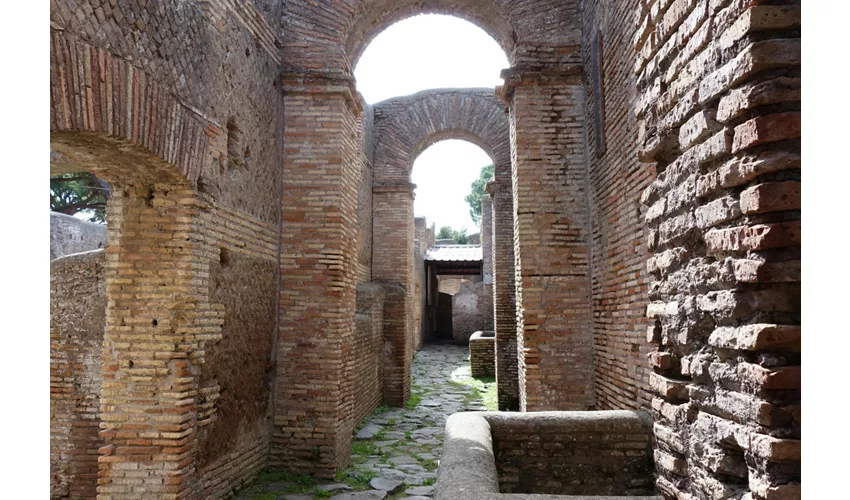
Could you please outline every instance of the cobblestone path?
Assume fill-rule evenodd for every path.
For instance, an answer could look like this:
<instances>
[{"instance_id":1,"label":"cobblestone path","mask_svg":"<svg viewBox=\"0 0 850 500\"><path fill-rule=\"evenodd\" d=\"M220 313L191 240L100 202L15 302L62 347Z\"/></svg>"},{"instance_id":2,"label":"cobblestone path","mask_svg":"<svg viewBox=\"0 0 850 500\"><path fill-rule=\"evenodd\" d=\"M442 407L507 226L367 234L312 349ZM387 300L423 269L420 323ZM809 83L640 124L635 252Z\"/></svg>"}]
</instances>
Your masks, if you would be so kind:
<instances>
[{"instance_id":1,"label":"cobblestone path","mask_svg":"<svg viewBox=\"0 0 850 500\"><path fill-rule=\"evenodd\" d=\"M339 500L407 499L412 500L428 499L432 494L443 440L445 422L450 414L461 411L496 410L496 389L494 379L472 379L468 359L468 347L449 344L424 345L415 357L413 367L412 396L403 408L379 408L358 426L352 439L352 467L339 473L334 484L316 483L309 477L277 473L265 473L251 486L241 492L237 500L309 500L320 498Z\"/></svg>"}]
</instances>

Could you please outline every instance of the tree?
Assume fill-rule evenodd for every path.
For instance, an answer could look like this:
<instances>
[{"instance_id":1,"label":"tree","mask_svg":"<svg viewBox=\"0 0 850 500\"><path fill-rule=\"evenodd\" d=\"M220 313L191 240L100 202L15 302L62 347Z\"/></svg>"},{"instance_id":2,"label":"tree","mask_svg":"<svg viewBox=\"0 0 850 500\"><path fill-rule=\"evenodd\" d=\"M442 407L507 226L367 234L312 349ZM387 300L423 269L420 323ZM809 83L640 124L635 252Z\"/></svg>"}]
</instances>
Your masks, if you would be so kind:
<instances>
[{"instance_id":1,"label":"tree","mask_svg":"<svg viewBox=\"0 0 850 500\"><path fill-rule=\"evenodd\" d=\"M442 226L436 236L436 239L451 239L455 240L457 244L468 244L469 240L466 227L460 230L455 230L450 227L452 226Z\"/></svg>"},{"instance_id":2,"label":"tree","mask_svg":"<svg viewBox=\"0 0 850 500\"><path fill-rule=\"evenodd\" d=\"M486 183L493 179L494 169L494 165L492 164L482 167L479 178L471 184L471 193L465 197L465 201L470 205L470 215L474 223L480 226L481 210L481 201L486 192Z\"/></svg>"},{"instance_id":3,"label":"tree","mask_svg":"<svg viewBox=\"0 0 850 500\"><path fill-rule=\"evenodd\" d=\"M104 222L106 205L110 193L110 189L108 184L89 173L78 173L62 174L50 177L50 210L72 216L80 212L90 212L89 221L94 222Z\"/></svg>"}]
</instances>

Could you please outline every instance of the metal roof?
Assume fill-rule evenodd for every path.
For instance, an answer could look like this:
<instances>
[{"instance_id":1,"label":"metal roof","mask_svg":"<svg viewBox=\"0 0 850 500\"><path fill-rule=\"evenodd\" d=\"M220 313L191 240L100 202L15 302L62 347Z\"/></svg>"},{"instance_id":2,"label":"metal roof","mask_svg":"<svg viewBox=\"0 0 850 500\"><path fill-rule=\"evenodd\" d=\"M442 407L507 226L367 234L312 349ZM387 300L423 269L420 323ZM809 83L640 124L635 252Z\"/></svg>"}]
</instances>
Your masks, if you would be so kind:
<instances>
[{"instance_id":1,"label":"metal roof","mask_svg":"<svg viewBox=\"0 0 850 500\"><path fill-rule=\"evenodd\" d=\"M437 245L428 250L425 257L425 261L461 261L466 262L479 261L483 261L483 253L481 245Z\"/></svg>"}]
</instances>

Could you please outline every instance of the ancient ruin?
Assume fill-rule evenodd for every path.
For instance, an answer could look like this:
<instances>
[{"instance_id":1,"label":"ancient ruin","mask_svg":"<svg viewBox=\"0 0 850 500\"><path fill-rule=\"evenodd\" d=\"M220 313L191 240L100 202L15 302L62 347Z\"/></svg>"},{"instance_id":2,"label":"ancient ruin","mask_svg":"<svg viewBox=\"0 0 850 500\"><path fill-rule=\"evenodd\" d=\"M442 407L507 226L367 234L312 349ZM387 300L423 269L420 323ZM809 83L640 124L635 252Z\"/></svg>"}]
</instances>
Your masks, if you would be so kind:
<instances>
[{"instance_id":1,"label":"ancient ruin","mask_svg":"<svg viewBox=\"0 0 850 500\"><path fill-rule=\"evenodd\" d=\"M667 499L800 499L800 116L800 0L182 0L50 0L50 174L89 172L111 185L105 237L80 228L51 255L51 498L200 499L234 498L265 470L331 480L350 465L357 426L378 407L399 409L420 397L412 366L437 358L415 354L429 342L439 303L433 279L440 266L425 257L436 244L425 223L414 220L411 167L422 150L445 139L464 139L484 149L496 167L484 204L478 259L475 307L489 300L491 326L463 327L494 331L496 411L450 417L442 456L456 472L439 469L434 495L455 499L462 466L484 452L490 481L473 498L508 498L520 493L657 496ZM428 13L453 15L478 25L498 42L510 61L497 89L434 89L369 105L359 95L352 71L371 40L394 22ZM558 462L559 453L532 452L543 433L587 460ZM432 404L459 412L476 408L459 393ZM638 443L617 463L611 437ZM629 470L595 489L587 485L625 463ZM530 470L552 470L549 482Z\"/></svg>"}]
</instances>

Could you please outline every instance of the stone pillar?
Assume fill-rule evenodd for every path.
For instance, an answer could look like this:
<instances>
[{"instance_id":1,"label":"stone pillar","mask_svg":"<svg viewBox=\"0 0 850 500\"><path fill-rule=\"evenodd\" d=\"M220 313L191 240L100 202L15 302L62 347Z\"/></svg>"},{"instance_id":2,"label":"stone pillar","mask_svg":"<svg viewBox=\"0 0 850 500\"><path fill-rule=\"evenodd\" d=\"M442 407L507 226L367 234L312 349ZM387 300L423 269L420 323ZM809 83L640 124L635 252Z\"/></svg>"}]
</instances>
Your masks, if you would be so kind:
<instances>
[{"instance_id":1,"label":"stone pillar","mask_svg":"<svg viewBox=\"0 0 850 500\"><path fill-rule=\"evenodd\" d=\"M502 72L507 84L499 90L510 106L512 157L512 185L515 220L514 235L521 410L530 411L555 410L582 410L594 407L590 288L587 227L589 223L585 163L584 112L584 91L579 68L558 66L539 71L512 69Z\"/></svg>"},{"instance_id":2,"label":"stone pillar","mask_svg":"<svg viewBox=\"0 0 850 500\"><path fill-rule=\"evenodd\" d=\"M494 170L495 180L488 183L487 188L493 209L491 225L492 243L491 257L493 269L493 292L494 326L496 333L496 369L498 409L504 411L515 411L520 409L518 364L516 291L515 278L513 198L510 185L511 164L497 164Z\"/></svg>"},{"instance_id":3,"label":"stone pillar","mask_svg":"<svg viewBox=\"0 0 850 500\"><path fill-rule=\"evenodd\" d=\"M414 253L413 192L415 185L408 183L386 182L376 182L373 188L373 227L375 244L373 250L373 279L389 286L385 307L384 344L385 360L382 369L384 380L384 403L393 406L401 407L410 395L410 379L414 343L412 322L413 294L413 257Z\"/></svg>"},{"instance_id":4,"label":"stone pillar","mask_svg":"<svg viewBox=\"0 0 850 500\"><path fill-rule=\"evenodd\" d=\"M284 76L284 137L285 151L282 208L280 318L274 410L274 427L270 462L287 470L329 477L349 462L351 421L353 399L345 394L344 351L349 349L355 332L357 233L357 184L359 180L357 116L361 106L350 81Z\"/></svg>"},{"instance_id":5,"label":"stone pillar","mask_svg":"<svg viewBox=\"0 0 850 500\"><path fill-rule=\"evenodd\" d=\"M195 463L198 412L196 402L199 366L203 361L203 342L220 338L224 306L214 306L208 302L209 253L201 236L199 201L192 189L186 186L164 184L119 186L114 183L107 214L109 235L106 247L106 293L108 299L102 357L102 382L100 398L100 436L104 442L99 459L98 493L101 498L131 499L152 498L198 498L197 473Z\"/></svg>"},{"instance_id":6,"label":"stone pillar","mask_svg":"<svg viewBox=\"0 0 850 500\"><path fill-rule=\"evenodd\" d=\"M493 263L492 228L492 199L488 196L483 196L481 200L480 232L483 258L483 283L488 284L492 284L493 280Z\"/></svg>"}]
</instances>

